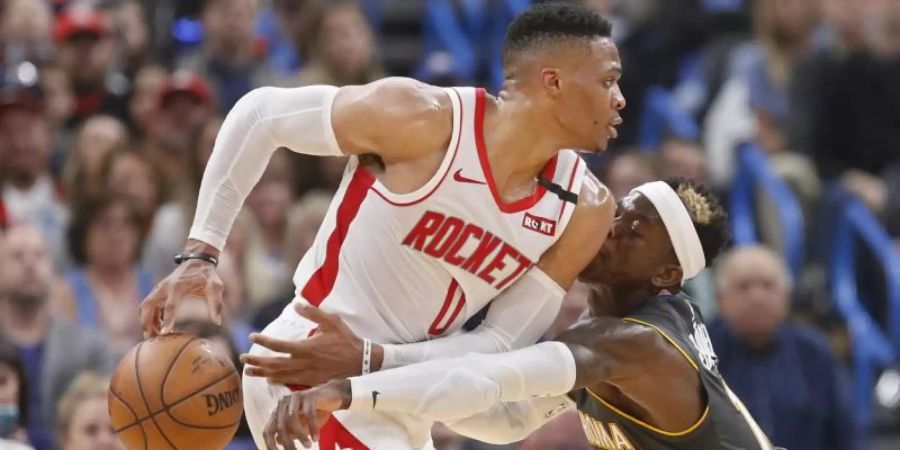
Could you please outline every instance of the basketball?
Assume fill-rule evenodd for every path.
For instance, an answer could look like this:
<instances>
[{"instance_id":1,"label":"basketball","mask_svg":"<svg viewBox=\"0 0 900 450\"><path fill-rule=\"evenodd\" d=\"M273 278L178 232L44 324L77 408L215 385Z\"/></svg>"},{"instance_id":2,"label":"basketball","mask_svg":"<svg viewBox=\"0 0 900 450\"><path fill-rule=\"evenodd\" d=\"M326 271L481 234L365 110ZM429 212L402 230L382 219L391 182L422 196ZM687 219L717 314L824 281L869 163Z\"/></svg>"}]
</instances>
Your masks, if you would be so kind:
<instances>
[{"instance_id":1,"label":"basketball","mask_svg":"<svg viewBox=\"0 0 900 450\"><path fill-rule=\"evenodd\" d=\"M240 377L229 357L217 351L205 340L186 334L174 334L161 336L142 342L133 348L122 358L112 378L108 395L108 407L112 425L119 439L131 450L169 449L184 450L221 450L230 442L241 420L243 408Z\"/></svg>"}]
</instances>

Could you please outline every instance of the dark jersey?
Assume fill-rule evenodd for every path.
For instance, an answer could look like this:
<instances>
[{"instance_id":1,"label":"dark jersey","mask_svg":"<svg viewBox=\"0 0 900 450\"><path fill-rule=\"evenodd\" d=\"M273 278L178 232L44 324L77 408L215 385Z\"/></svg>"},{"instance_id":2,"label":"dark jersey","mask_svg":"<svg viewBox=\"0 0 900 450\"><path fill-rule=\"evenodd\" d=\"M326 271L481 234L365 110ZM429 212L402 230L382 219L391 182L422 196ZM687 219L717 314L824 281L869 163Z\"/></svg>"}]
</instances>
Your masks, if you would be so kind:
<instances>
[{"instance_id":1,"label":"dark jersey","mask_svg":"<svg viewBox=\"0 0 900 450\"><path fill-rule=\"evenodd\" d=\"M694 425L680 432L669 432L658 429L618 409L588 389L583 389L570 394L576 403L587 439L596 450L738 450L768 450L773 448L767 438L739 400L730 390L718 372L717 359L698 309L684 294L656 296L624 320L652 328L678 350L698 372L708 400L706 409Z\"/></svg>"}]
</instances>

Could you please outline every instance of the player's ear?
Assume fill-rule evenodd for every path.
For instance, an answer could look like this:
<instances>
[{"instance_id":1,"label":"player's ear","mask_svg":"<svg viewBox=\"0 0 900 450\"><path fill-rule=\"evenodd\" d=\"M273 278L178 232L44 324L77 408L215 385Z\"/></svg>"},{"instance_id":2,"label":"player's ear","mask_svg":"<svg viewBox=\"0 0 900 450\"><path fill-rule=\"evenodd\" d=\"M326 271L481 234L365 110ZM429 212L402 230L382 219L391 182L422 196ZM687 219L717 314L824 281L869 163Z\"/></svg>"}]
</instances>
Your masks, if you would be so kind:
<instances>
[{"instance_id":1,"label":"player's ear","mask_svg":"<svg viewBox=\"0 0 900 450\"><path fill-rule=\"evenodd\" d=\"M543 89L552 97L558 96L562 83L559 69L554 67L545 67L541 69L541 80Z\"/></svg>"},{"instance_id":2,"label":"player's ear","mask_svg":"<svg viewBox=\"0 0 900 450\"><path fill-rule=\"evenodd\" d=\"M675 264L664 264L657 269L651 279L651 283L657 288L661 290L673 286L680 285L683 275L681 267Z\"/></svg>"}]
</instances>

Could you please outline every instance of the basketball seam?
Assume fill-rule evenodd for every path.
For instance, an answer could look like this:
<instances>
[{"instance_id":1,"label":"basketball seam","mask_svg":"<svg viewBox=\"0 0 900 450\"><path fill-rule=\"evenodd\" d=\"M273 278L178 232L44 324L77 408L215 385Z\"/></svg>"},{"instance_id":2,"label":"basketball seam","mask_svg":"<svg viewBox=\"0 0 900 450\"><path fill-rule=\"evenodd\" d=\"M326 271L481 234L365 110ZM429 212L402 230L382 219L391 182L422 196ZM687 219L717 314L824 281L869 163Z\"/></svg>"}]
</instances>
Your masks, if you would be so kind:
<instances>
[{"instance_id":1,"label":"basketball seam","mask_svg":"<svg viewBox=\"0 0 900 450\"><path fill-rule=\"evenodd\" d=\"M169 376L173 367L182 354L189 344L198 338L195 336L190 339L185 343L182 346L175 355L170 362L167 368L161 384L160 393L160 403L165 411L167 407L165 400L165 395L164 397L166 383Z\"/></svg>"},{"instance_id":2,"label":"basketball seam","mask_svg":"<svg viewBox=\"0 0 900 450\"><path fill-rule=\"evenodd\" d=\"M146 409L149 413L150 410L140 378L139 361L140 363L139 354L144 343L142 342L138 347L135 354L135 372L137 380L138 388L140 394ZM178 450L178 448L172 443L158 424L155 419L155 415L150 415L151 420L160 433L160 434L174 450Z\"/></svg>"},{"instance_id":3,"label":"basketball seam","mask_svg":"<svg viewBox=\"0 0 900 450\"><path fill-rule=\"evenodd\" d=\"M132 414L135 419L133 423L114 431L117 434L135 425L142 423L138 419L138 415L134 409L117 393L112 388L108 391L125 406ZM144 448L147 449L147 437L143 426L140 427L144 443ZM149 408L148 411L149 414Z\"/></svg>"},{"instance_id":4,"label":"basketball seam","mask_svg":"<svg viewBox=\"0 0 900 450\"><path fill-rule=\"evenodd\" d=\"M234 375L234 373L227 373L221 377L189 393L179 400L173 403L167 407L152 413L147 416L142 418L136 422L124 427L116 432L123 431L129 428L142 423L149 419L151 419L160 414L165 413L169 413L170 409L188 400L195 395L200 392L224 380L230 376ZM147 408L148 412L150 411L148 406ZM195 425L188 425L193 427Z\"/></svg>"}]
</instances>

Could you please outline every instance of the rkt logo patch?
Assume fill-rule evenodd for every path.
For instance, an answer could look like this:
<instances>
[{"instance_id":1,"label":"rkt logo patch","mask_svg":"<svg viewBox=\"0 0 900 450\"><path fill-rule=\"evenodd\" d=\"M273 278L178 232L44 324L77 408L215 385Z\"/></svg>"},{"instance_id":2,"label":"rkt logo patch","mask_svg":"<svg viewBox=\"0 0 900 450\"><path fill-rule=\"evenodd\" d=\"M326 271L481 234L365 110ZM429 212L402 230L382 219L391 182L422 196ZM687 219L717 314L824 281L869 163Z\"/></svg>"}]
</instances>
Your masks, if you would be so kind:
<instances>
[{"instance_id":1,"label":"rkt logo patch","mask_svg":"<svg viewBox=\"0 0 900 450\"><path fill-rule=\"evenodd\" d=\"M555 235L556 221L532 215L528 213L525 213L522 225L525 228L550 236Z\"/></svg>"}]
</instances>

